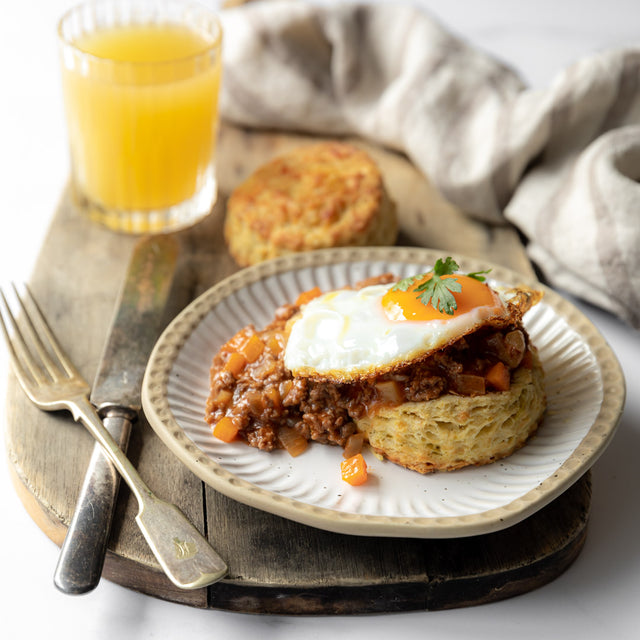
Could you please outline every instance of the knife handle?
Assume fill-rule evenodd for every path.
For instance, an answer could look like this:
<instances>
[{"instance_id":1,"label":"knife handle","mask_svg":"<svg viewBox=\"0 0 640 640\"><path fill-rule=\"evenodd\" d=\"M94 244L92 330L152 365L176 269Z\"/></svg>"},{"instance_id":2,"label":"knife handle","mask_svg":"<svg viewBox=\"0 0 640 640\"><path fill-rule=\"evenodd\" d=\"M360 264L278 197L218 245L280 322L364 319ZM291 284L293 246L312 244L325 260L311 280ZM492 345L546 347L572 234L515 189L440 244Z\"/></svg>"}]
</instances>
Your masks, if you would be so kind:
<instances>
[{"instance_id":1,"label":"knife handle","mask_svg":"<svg viewBox=\"0 0 640 640\"><path fill-rule=\"evenodd\" d=\"M54 583L59 590L67 594L76 595L87 593L94 589L99 583L105 558L111 525L115 508L120 476L103 451L100 445L96 442L75 509L74 514L63 543L54 576ZM126 452L134 412L124 409L110 408L102 413L103 424L111 434L122 450Z\"/></svg>"}]
</instances>

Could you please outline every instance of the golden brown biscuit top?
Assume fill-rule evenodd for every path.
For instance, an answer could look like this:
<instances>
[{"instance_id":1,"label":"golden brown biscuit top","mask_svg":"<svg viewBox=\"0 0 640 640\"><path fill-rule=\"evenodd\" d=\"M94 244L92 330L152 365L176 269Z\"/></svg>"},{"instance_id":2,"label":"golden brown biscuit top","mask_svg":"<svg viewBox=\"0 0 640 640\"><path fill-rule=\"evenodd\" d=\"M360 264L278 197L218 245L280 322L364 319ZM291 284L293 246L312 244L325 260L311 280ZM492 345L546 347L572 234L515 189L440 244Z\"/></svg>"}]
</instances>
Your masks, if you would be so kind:
<instances>
[{"instance_id":1,"label":"golden brown biscuit top","mask_svg":"<svg viewBox=\"0 0 640 640\"><path fill-rule=\"evenodd\" d=\"M324 142L299 148L276 158L255 171L248 179L234 190L228 202L228 212L259 236L282 248L295 251L300 249L301 238L311 229L323 229L332 236L331 242L338 244L349 241L350 237L365 231L377 213L383 191L381 175L376 165L367 153L349 144L338 142Z\"/></svg>"}]
</instances>

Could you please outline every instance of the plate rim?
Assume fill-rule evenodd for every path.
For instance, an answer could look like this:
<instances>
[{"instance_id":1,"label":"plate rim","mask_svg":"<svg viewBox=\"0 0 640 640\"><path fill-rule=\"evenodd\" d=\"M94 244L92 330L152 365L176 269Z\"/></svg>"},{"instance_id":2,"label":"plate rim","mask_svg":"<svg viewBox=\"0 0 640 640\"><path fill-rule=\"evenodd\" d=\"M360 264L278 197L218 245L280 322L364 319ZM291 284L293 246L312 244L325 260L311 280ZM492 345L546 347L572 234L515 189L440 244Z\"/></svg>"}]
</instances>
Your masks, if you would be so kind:
<instances>
[{"instance_id":1,"label":"plate rim","mask_svg":"<svg viewBox=\"0 0 640 640\"><path fill-rule=\"evenodd\" d=\"M430 538L453 538L490 533L512 526L549 504L590 468L606 448L614 435L621 417L626 394L626 386L621 366L611 348L594 324L574 305L552 289L532 278L486 260L425 248L395 247L354 247L327 249L288 255L241 269L210 287L184 308L165 329L154 346L147 365L142 386L142 405L147 421L168 448L197 476L209 486L230 498L247 505L303 524L338 533L372 536ZM167 390L171 369L185 342L210 311L232 293L266 278L287 272L342 263L386 261L392 262L432 264L444 254L451 255L465 270L474 271L491 268L491 278L510 283L522 283L543 290L546 303L571 326L586 344L594 357L602 380L603 396L599 410L589 430L564 463L535 487L507 504L478 513L435 517L392 516L350 513L306 503L258 486L236 476L213 460L189 438L174 418L168 403Z\"/></svg>"}]
</instances>

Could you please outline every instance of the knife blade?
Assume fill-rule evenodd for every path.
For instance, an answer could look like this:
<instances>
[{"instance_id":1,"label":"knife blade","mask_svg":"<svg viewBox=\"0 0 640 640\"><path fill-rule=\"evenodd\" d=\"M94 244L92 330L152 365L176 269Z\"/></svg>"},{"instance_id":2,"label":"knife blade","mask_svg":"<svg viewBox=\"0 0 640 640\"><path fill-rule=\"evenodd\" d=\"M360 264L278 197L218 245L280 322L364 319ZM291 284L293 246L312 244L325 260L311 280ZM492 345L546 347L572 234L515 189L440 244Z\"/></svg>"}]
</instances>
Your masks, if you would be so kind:
<instances>
[{"instance_id":1,"label":"knife blade","mask_svg":"<svg viewBox=\"0 0 640 640\"><path fill-rule=\"evenodd\" d=\"M125 278L119 293L114 315L93 384L90 399L97 409L105 425L122 450L126 451L131 427L141 409L141 385L149 355L163 327L165 309L179 252L177 240L173 236L164 235L141 238L134 247ZM93 590L99 582L103 568L118 489L120 476L104 454L100 446L96 444L93 451L72 519L63 544L54 575L54 583L59 590L69 594L82 594Z\"/></svg>"}]
</instances>

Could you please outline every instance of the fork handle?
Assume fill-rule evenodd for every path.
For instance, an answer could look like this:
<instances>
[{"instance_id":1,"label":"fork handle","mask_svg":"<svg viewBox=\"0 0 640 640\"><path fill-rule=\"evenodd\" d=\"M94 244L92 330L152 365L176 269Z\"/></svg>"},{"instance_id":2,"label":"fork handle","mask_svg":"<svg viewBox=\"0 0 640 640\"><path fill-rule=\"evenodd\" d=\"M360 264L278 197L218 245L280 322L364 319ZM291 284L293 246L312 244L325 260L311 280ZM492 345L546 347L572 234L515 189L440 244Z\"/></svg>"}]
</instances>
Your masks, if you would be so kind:
<instances>
[{"instance_id":1,"label":"fork handle","mask_svg":"<svg viewBox=\"0 0 640 640\"><path fill-rule=\"evenodd\" d=\"M76 595L87 593L93 590L99 583L105 558L111 525L115 508L120 476L100 445L96 442L76 505L73 516L63 543L54 575L54 583L59 590L67 594ZM107 411L103 416L103 423L121 450L126 451L132 424L131 420L135 415L135 411L116 408Z\"/></svg>"},{"instance_id":2,"label":"fork handle","mask_svg":"<svg viewBox=\"0 0 640 640\"><path fill-rule=\"evenodd\" d=\"M66 403L76 421L81 421L98 442L128 485L138 500L139 510L136 521L156 558L170 580L179 588L192 589L204 587L222 578L227 573L227 566L220 556L212 548L207 541L178 508L156 497L142 479L139 474L104 426L93 405L83 396Z\"/></svg>"}]
</instances>

